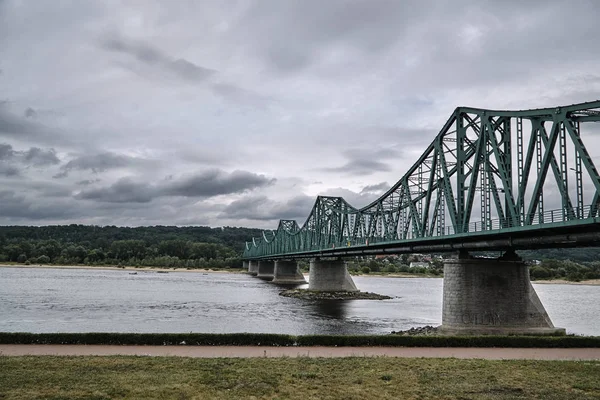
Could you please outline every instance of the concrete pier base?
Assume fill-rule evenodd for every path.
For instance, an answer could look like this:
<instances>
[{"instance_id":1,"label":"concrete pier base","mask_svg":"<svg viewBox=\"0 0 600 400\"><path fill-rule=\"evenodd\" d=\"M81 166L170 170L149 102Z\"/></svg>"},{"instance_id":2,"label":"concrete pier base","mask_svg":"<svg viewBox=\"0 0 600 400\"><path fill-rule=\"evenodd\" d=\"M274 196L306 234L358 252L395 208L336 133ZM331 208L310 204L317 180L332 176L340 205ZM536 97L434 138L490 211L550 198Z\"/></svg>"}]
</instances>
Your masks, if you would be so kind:
<instances>
[{"instance_id":1,"label":"concrete pier base","mask_svg":"<svg viewBox=\"0 0 600 400\"><path fill-rule=\"evenodd\" d=\"M249 262L247 261L243 261L243 264L242 269L246 270L246 271L250 272L249 266Z\"/></svg>"},{"instance_id":2,"label":"concrete pier base","mask_svg":"<svg viewBox=\"0 0 600 400\"><path fill-rule=\"evenodd\" d=\"M257 277L264 280L270 281L273 279L274 275L274 261L264 261L262 260L258 262L258 272Z\"/></svg>"},{"instance_id":3,"label":"concrete pier base","mask_svg":"<svg viewBox=\"0 0 600 400\"><path fill-rule=\"evenodd\" d=\"M248 271L251 275L256 276L258 273L258 261L249 261L248 267Z\"/></svg>"},{"instance_id":4,"label":"concrete pier base","mask_svg":"<svg viewBox=\"0 0 600 400\"><path fill-rule=\"evenodd\" d=\"M560 334L566 331L561 328L555 328L530 282L528 267L521 261L511 261L475 258L445 261L444 270L442 332L449 334Z\"/></svg>"},{"instance_id":5,"label":"concrete pier base","mask_svg":"<svg viewBox=\"0 0 600 400\"><path fill-rule=\"evenodd\" d=\"M306 282L305 278L299 270L297 262L295 261L277 260L279 261L275 261L274 270L274 277L271 283L282 284L305 284Z\"/></svg>"},{"instance_id":6,"label":"concrete pier base","mask_svg":"<svg viewBox=\"0 0 600 400\"><path fill-rule=\"evenodd\" d=\"M329 261L319 260L313 260L310 262L309 283L309 290L322 291L358 291L356 286L347 270L345 262L341 260L333 260Z\"/></svg>"}]
</instances>

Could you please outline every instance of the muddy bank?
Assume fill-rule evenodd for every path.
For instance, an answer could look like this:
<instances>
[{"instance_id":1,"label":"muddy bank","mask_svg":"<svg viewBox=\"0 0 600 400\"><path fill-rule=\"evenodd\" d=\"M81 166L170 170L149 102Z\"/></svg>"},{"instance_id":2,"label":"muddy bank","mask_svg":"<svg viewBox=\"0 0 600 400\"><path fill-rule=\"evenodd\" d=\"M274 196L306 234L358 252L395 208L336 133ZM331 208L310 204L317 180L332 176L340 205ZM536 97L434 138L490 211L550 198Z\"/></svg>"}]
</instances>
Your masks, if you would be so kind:
<instances>
[{"instance_id":1,"label":"muddy bank","mask_svg":"<svg viewBox=\"0 0 600 400\"><path fill-rule=\"evenodd\" d=\"M289 289L279 293L281 296L309 300L354 300L358 299L373 300L380 300L391 299L394 297L368 292L353 292L345 291L335 292L313 291L305 289Z\"/></svg>"}]
</instances>

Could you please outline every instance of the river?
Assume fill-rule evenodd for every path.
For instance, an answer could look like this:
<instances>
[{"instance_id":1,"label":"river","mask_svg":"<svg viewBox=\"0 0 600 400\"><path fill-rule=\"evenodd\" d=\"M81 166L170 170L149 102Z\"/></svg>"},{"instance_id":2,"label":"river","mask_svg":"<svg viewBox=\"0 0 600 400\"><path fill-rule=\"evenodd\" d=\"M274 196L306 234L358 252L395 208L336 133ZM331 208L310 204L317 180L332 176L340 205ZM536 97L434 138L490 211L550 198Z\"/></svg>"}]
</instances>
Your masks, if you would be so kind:
<instances>
[{"instance_id":1,"label":"river","mask_svg":"<svg viewBox=\"0 0 600 400\"><path fill-rule=\"evenodd\" d=\"M442 296L443 280L434 278L395 278L368 276L353 277L360 290L393 296L391 300L310 301L279 296L281 288L245 274L185 272L158 273L154 271L139 271L136 275L127 270L30 268L2 267L0 271L0 332L191 332L222 333L245 332L280 333L297 335L308 334L384 334L413 327L441 324ZM600 286L556 284L533 284L555 326L566 328L568 333L600 336Z\"/></svg>"}]
</instances>

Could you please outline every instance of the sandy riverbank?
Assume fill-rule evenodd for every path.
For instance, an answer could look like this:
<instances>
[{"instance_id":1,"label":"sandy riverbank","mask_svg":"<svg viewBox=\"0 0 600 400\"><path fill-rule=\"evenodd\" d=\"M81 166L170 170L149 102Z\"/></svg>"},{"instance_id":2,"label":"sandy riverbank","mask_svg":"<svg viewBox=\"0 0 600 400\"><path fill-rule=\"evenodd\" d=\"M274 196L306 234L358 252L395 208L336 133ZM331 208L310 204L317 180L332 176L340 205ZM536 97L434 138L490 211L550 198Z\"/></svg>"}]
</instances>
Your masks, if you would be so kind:
<instances>
[{"instance_id":1,"label":"sandy riverbank","mask_svg":"<svg viewBox=\"0 0 600 400\"><path fill-rule=\"evenodd\" d=\"M136 355L141 356L173 356L199 358L249 358L264 357L268 358L289 357L321 357L328 358L351 357L448 358L500 360L514 359L549 360L600 360L600 348L451 348L429 347L283 347L257 346L168 346L94 345L0 345L0 355L7 356L39 355L78 356Z\"/></svg>"}]
</instances>

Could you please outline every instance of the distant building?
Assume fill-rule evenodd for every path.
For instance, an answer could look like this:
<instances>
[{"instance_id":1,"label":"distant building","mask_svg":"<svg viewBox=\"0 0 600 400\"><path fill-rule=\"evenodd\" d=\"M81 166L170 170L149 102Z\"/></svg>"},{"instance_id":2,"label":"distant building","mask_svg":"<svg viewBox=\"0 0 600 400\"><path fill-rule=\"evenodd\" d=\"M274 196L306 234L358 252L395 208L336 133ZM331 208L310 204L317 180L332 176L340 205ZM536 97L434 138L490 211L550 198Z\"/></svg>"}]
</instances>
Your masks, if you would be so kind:
<instances>
[{"instance_id":1,"label":"distant building","mask_svg":"<svg viewBox=\"0 0 600 400\"><path fill-rule=\"evenodd\" d=\"M412 268L421 267L426 268L430 268L430 263L425 261L413 261L412 263L411 261L409 267Z\"/></svg>"}]
</instances>

